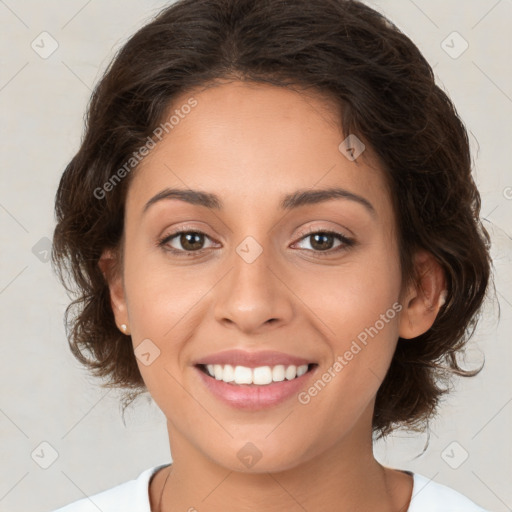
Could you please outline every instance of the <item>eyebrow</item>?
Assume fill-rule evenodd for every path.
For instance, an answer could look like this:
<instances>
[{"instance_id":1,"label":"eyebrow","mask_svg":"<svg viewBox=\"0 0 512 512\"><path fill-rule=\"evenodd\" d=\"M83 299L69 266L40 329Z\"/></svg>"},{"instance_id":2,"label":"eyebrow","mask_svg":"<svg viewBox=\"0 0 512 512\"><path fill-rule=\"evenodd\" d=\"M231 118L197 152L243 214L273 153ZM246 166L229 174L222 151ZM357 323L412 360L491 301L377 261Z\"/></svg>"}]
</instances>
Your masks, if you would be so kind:
<instances>
[{"instance_id":1,"label":"eyebrow","mask_svg":"<svg viewBox=\"0 0 512 512\"><path fill-rule=\"evenodd\" d=\"M344 199L356 202L364 207L372 216L376 217L376 211L372 204L365 198L354 193L341 188L329 188L327 189L313 190L307 189L303 190L299 190L291 194L286 195L281 199L280 206L282 210L287 211L307 205L317 204L326 201L336 199ZM223 202L217 195L199 190L186 189L166 188L151 198L145 205L143 209L143 214L154 204L162 200L175 199L183 201L193 205L203 206L210 209L223 210Z\"/></svg>"}]
</instances>

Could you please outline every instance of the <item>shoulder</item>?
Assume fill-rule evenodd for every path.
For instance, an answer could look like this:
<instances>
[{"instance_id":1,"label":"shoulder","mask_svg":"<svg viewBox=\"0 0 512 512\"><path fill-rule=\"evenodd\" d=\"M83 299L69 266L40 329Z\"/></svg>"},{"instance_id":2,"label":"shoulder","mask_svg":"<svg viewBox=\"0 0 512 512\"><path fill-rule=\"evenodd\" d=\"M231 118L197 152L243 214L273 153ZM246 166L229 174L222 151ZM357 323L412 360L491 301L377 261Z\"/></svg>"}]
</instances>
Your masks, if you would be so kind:
<instances>
[{"instance_id":1,"label":"shoulder","mask_svg":"<svg viewBox=\"0 0 512 512\"><path fill-rule=\"evenodd\" d=\"M145 470L135 479L124 482L116 486L85 498L80 499L53 511L54 512L98 512L99 509L103 512L117 512L121 510L124 512L151 512L150 508L149 493L149 482L152 475L167 464L155 466Z\"/></svg>"},{"instance_id":2,"label":"shoulder","mask_svg":"<svg viewBox=\"0 0 512 512\"><path fill-rule=\"evenodd\" d=\"M414 485L410 505L407 512L488 512L459 492L445 485L436 482L418 473L413 473Z\"/></svg>"}]
</instances>

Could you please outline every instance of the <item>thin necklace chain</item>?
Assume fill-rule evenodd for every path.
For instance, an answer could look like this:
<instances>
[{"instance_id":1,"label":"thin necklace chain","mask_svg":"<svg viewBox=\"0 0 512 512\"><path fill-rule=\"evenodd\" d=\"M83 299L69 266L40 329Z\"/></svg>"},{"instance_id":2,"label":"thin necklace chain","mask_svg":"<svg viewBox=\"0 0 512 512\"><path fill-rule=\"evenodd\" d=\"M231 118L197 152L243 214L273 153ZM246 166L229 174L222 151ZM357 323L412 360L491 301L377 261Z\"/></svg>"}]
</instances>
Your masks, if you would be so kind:
<instances>
[{"instance_id":1,"label":"thin necklace chain","mask_svg":"<svg viewBox=\"0 0 512 512\"><path fill-rule=\"evenodd\" d=\"M162 499L164 490L168 480L172 470L170 467L169 472L166 478L161 492L159 501L158 512L162 512Z\"/></svg>"}]
</instances>

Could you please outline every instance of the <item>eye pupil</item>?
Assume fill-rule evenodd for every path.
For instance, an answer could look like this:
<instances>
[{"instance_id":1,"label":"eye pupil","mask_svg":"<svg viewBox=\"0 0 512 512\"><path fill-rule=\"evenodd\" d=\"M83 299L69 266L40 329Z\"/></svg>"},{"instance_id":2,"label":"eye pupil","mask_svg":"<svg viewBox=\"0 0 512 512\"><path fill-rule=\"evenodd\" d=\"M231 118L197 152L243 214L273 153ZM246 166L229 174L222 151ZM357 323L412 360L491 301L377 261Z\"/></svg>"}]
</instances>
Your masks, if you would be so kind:
<instances>
[{"instance_id":1,"label":"eye pupil","mask_svg":"<svg viewBox=\"0 0 512 512\"><path fill-rule=\"evenodd\" d=\"M333 236L329 234L325 233L318 233L311 235L311 236L314 241L311 246L321 250L329 250L333 245ZM331 243L329 243L325 244L326 239L330 239ZM323 242L318 243L316 242L320 239L324 240L323 241Z\"/></svg>"},{"instance_id":2,"label":"eye pupil","mask_svg":"<svg viewBox=\"0 0 512 512\"><path fill-rule=\"evenodd\" d=\"M204 242L203 237L205 236L200 233L192 232L188 232L186 233L182 233L180 237L180 242L183 248L187 250L196 250L201 249L201 247ZM196 240L196 242L193 241L194 237Z\"/></svg>"}]
</instances>

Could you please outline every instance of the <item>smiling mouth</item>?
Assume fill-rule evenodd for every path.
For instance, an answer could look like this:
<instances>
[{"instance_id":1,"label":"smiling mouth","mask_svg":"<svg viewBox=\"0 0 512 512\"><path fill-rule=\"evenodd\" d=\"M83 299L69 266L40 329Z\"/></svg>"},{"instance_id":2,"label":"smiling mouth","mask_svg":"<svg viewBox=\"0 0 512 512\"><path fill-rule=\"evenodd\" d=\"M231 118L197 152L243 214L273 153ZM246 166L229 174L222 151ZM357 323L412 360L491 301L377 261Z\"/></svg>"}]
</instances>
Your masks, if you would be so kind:
<instances>
[{"instance_id":1,"label":"smiling mouth","mask_svg":"<svg viewBox=\"0 0 512 512\"><path fill-rule=\"evenodd\" d=\"M211 364L207 365L203 364L197 364L196 367L210 378L236 386L248 386L252 387L265 386L298 379L315 369L319 365L315 363L312 363L299 366L291 365L283 365L263 366L254 368L242 366Z\"/></svg>"}]
</instances>

